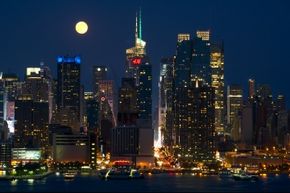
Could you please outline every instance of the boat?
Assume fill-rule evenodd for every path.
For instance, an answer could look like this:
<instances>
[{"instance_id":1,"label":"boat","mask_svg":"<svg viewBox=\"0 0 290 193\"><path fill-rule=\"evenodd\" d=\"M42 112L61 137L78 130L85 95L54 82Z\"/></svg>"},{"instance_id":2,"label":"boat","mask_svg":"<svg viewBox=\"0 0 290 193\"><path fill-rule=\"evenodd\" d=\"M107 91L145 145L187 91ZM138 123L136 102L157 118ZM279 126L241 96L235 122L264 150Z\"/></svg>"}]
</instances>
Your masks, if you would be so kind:
<instances>
[{"instance_id":1,"label":"boat","mask_svg":"<svg viewBox=\"0 0 290 193\"><path fill-rule=\"evenodd\" d=\"M129 178L134 179L140 179L144 178L144 175L137 170L135 169L131 169L130 173Z\"/></svg>"},{"instance_id":2,"label":"boat","mask_svg":"<svg viewBox=\"0 0 290 193\"><path fill-rule=\"evenodd\" d=\"M233 176L232 172L230 170L226 169L221 169L223 170L220 170L218 174L220 178L232 178Z\"/></svg>"},{"instance_id":3,"label":"boat","mask_svg":"<svg viewBox=\"0 0 290 193\"><path fill-rule=\"evenodd\" d=\"M233 179L234 179L238 181L255 181L259 179L256 175L252 175L248 174L244 171L240 171L239 173L235 174L233 174Z\"/></svg>"},{"instance_id":4,"label":"boat","mask_svg":"<svg viewBox=\"0 0 290 193\"><path fill-rule=\"evenodd\" d=\"M144 175L136 169L129 163L131 162L125 161L116 161L118 162L114 162L113 166L107 171L104 177L104 179L140 179L144 178Z\"/></svg>"},{"instance_id":5,"label":"boat","mask_svg":"<svg viewBox=\"0 0 290 193\"><path fill-rule=\"evenodd\" d=\"M83 175L87 175L91 174L92 170L93 169L89 166L82 166L81 169L81 174Z\"/></svg>"},{"instance_id":6,"label":"boat","mask_svg":"<svg viewBox=\"0 0 290 193\"><path fill-rule=\"evenodd\" d=\"M75 171L68 171L63 174L64 178L64 179L69 180L74 179L77 174L77 172Z\"/></svg>"}]
</instances>

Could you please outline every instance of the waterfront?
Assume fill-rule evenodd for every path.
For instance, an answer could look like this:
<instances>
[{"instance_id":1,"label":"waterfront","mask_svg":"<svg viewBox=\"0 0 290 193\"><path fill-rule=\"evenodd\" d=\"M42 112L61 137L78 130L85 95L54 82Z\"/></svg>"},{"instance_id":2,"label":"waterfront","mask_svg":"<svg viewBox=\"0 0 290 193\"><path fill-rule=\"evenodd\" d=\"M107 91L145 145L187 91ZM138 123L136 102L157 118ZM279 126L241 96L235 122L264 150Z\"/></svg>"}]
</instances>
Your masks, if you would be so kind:
<instances>
[{"instance_id":1,"label":"waterfront","mask_svg":"<svg viewBox=\"0 0 290 193\"><path fill-rule=\"evenodd\" d=\"M277 175L271 175L265 178L261 177L259 181L256 182L252 181L236 181L232 179L221 179L217 176L206 176L200 177L189 174L160 174L156 175L146 176L145 179L137 180L102 180L97 177L97 175L83 176L78 176L74 179L70 181L65 181L63 176L58 176L52 175L41 180L34 180L0 181L0 192L158 192L205 192L203 191L212 192L225 192L223 191L232 192L288 192L290 189L290 178L287 174Z\"/></svg>"}]
</instances>

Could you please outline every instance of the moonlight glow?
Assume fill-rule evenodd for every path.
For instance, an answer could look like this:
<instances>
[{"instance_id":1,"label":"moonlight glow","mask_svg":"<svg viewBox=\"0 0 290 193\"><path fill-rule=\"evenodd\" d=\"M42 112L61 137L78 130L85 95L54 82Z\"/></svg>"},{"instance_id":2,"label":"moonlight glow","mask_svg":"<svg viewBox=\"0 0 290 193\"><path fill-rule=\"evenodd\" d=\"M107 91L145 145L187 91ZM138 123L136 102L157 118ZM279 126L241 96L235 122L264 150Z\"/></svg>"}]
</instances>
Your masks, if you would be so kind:
<instances>
[{"instance_id":1,"label":"moonlight glow","mask_svg":"<svg viewBox=\"0 0 290 193\"><path fill-rule=\"evenodd\" d=\"M88 26L86 22L82 21L78 22L75 26L75 29L77 33L81 34L85 34L88 30Z\"/></svg>"}]
</instances>

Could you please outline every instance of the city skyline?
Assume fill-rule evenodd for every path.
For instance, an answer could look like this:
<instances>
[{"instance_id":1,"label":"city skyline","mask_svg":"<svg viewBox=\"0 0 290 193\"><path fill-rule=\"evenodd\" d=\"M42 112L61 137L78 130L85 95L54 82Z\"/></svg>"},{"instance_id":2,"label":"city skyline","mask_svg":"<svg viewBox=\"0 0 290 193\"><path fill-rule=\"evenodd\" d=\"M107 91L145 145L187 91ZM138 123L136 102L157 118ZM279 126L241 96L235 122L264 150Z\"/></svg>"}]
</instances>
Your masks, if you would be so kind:
<instances>
[{"instance_id":1,"label":"city skyline","mask_svg":"<svg viewBox=\"0 0 290 193\"><path fill-rule=\"evenodd\" d=\"M153 69L153 106L157 106L157 84L161 57L168 57L175 54L176 41L178 33L193 33L197 29L205 30L210 29L213 40L223 40L225 47L225 83L235 83L242 84L245 91L248 78L255 79L257 83L271 85L274 94L284 94L289 99L289 92L286 84L280 84L287 81L287 64L285 58L287 49L283 48L288 40L286 34L290 29L281 25L290 15L283 10L290 4L284 0L280 3L274 4L264 1L262 5L257 1L251 2L251 7L247 7L247 2L238 1L234 3L224 2L222 6L214 1L183 1L186 7L176 2L157 1L152 4L148 1L125 1L112 3L112 1L102 2L85 1L85 4L78 1L49 1L42 3L32 0L24 3L17 1L3 2L1 7L6 9L2 11L3 17L1 22L10 30L0 32L2 36L0 39L3 43L0 48L2 61L0 71L7 72L16 72L22 79L25 66L39 66L40 61L49 66L55 77L57 66L55 61L58 54L81 54L83 61L81 68L81 78L86 90L91 90L91 76L86 76L91 70L93 65L105 65L111 70L110 74L119 87L124 70L125 59L124 55L125 49L131 46L134 41L134 28L136 11L141 5L143 17L143 38L147 43ZM88 21L89 29L87 35L78 35L74 30L74 24L80 20ZM73 10L74 14L58 18L61 9ZM15 10L15 15L9 15L8 10ZM176 8L178 14L168 14ZM29 14L23 13L26 9L31 10ZM279 38L283 38L283 44L279 43ZM270 11L278 14L265 14ZM272 68L279 64L281 68ZM195 11L189 12L191 6ZM271 74L270 78L263 74ZM110 57L111 53L116 57ZM161 9L164 4L165 9ZM50 29L50 33L45 32Z\"/></svg>"},{"instance_id":2,"label":"city skyline","mask_svg":"<svg viewBox=\"0 0 290 193\"><path fill-rule=\"evenodd\" d=\"M51 190L82 191L122 191L127 188L131 191L212 191L287 190L290 177L290 117L288 81L288 27L285 23L290 15L285 2L256 1L216 2L212 0L198 1L183 0L179 1L127 0L116 2L112 0L104 2L88 0L84 1L77 0L47 1L28 0L24 3L16 0L0 3L0 22L7 30L0 31L0 116L0 186L9 191L21 189L40 192ZM123 179L123 182L107 182L113 179ZM129 183L135 179L143 179L136 183Z\"/></svg>"}]
</instances>

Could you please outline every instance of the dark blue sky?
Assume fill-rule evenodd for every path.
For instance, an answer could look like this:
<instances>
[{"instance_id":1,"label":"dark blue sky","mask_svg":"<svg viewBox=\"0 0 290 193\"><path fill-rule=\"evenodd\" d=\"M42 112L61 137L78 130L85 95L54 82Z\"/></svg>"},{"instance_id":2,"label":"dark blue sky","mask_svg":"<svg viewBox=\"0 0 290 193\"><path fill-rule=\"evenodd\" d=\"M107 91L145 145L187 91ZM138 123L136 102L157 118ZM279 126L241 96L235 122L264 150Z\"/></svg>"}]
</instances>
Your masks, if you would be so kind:
<instances>
[{"instance_id":1,"label":"dark blue sky","mask_svg":"<svg viewBox=\"0 0 290 193\"><path fill-rule=\"evenodd\" d=\"M152 61L154 73L154 91L156 94L160 57L169 56L175 53L177 33L193 33L198 29L210 29L214 40L223 40L225 45L225 78L227 83L239 83L246 86L248 78L254 78L260 83L267 83L271 85L275 94L284 93L290 102L289 50L290 38L290 1L286 0L265 1L261 0L169 0L145 0L141 1L127 0L118 1L114 0L17 0L0 0L0 71L17 73L23 77L25 66L37 66L42 61L50 67L55 74L56 64L55 59L57 55L76 54L81 54L83 59L82 70L82 80L87 90L91 89L91 67L96 64L107 65L111 70L110 76L119 83L122 76L125 59L125 49L133 46L136 9L142 4L143 16L143 36L148 46L148 53ZM89 25L89 33L85 36L77 35L73 27L78 20L86 20ZM158 95L154 94L154 102Z\"/></svg>"}]
</instances>

